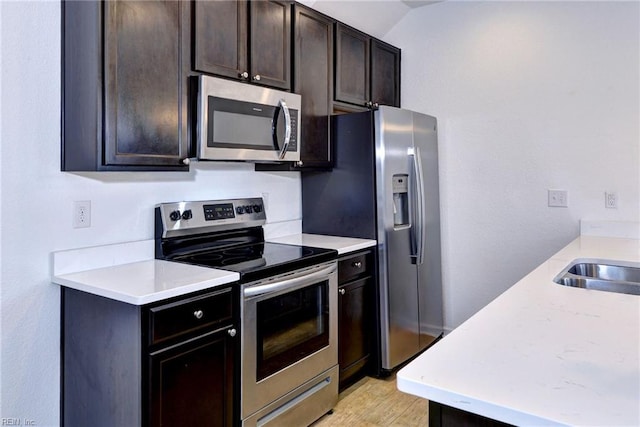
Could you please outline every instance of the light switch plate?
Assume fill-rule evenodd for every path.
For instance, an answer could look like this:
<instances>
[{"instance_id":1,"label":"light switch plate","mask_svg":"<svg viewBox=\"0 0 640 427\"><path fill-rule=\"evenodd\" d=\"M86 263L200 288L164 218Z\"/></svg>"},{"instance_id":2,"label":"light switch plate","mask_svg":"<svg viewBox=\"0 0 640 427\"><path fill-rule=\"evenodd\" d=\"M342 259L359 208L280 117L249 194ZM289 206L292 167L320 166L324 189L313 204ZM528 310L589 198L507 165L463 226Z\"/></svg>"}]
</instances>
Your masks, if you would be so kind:
<instances>
[{"instance_id":1,"label":"light switch plate","mask_svg":"<svg viewBox=\"0 0 640 427\"><path fill-rule=\"evenodd\" d=\"M568 190L562 190L548 189L548 207L568 207Z\"/></svg>"}]
</instances>

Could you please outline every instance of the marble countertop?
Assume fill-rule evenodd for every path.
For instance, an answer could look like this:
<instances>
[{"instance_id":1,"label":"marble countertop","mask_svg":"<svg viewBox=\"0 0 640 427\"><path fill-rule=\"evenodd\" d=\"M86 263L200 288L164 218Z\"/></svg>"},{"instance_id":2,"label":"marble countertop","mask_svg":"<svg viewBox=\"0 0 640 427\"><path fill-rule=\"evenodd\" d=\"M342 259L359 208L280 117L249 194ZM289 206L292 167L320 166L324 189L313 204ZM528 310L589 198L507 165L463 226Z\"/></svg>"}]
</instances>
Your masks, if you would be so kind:
<instances>
[{"instance_id":1,"label":"marble countertop","mask_svg":"<svg viewBox=\"0 0 640 427\"><path fill-rule=\"evenodd\" d=\"M628 295L560 286L552 280L572 260L582 258L597 258L640 263L640 239L581 236L553 256L397 373L397 386L402 391L446 405L516 425L567 425L640 426L640 296Z\"/></svg>"},{"instance_id":2,"label":"marble countertop","mask_svg":"<svg viewBox=\"0 0 640 427\"><path fill-rule=\"evenodd\" d=\"M377 240L321 235L309 234L301 233L303 234L296 234L280 237L267 239L268 242L301 245L305 246L318 247L328 249L336 249L340 255L376 246Z\"/></svg>"}]
</instances>

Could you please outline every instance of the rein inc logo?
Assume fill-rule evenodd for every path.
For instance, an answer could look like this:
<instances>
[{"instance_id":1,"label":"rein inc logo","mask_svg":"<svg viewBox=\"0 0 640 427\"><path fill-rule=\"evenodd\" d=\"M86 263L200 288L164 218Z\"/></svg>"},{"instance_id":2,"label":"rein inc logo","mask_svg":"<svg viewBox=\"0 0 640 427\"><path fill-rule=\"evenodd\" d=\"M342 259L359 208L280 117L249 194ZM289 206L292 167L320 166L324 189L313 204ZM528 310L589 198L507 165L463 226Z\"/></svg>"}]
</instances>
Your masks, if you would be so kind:
<instances>
[{"instance_id":1,"label":"rein inc logo","mask_svg":"<svg viewBox=\"0 0 640 427\"><path fill-rule=\"evenodd\" d=\"M14 418L2 417L4 418L0 418L0 426L34 426L36 425L35 421L27 418Z\"/></svg>"}]
</instances>

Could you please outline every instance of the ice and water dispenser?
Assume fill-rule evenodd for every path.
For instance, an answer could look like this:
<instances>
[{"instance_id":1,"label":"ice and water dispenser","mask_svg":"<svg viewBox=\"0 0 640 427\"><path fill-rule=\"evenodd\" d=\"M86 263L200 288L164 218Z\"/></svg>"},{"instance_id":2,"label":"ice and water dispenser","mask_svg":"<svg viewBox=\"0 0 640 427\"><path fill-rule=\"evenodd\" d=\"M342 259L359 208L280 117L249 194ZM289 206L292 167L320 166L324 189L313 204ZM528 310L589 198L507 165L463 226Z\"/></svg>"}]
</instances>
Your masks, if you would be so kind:
<instances>
[{"instance_id":1,"label":"ice and water dispenser","mask_svg":"<svg viewBox=\"0 0 640 427\"><path fill-rule=\"evenodd\" d=\"M393 204L394 222L394 227L400 226L409 225L408 191L408 174L395 174L392 178Z\"/></svg>"}]
</instances>

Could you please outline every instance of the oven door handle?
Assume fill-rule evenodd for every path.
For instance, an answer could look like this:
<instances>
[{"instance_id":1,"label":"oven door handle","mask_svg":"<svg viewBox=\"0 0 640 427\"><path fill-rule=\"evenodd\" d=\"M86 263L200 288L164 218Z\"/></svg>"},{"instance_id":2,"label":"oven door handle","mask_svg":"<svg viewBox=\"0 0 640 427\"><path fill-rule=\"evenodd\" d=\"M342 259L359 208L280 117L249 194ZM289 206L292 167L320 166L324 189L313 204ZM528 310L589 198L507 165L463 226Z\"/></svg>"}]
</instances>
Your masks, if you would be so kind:
<instances>
[{"instance_id":1,"label":"oven door handle","mask_svg":"<svg viewBox=\"0 0 640 427\"><path fill-rule=\"evenodd\" d=\"M311 282L320 279L326 280L328 275L334 272L337 268L335 264L311 273L288 279L267 284L248 287L243 290L243 294L245 298L257 297L269 293L275 293L284 290L294 290L300 287L307 286Z\"/></svg>"}]
</instances>

